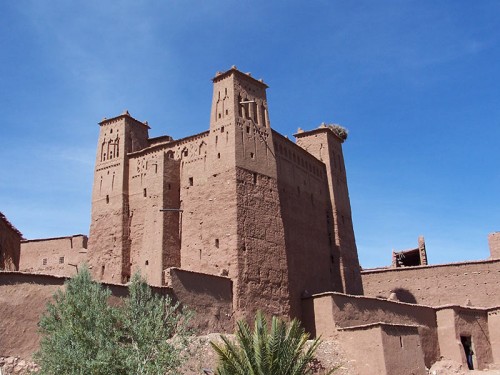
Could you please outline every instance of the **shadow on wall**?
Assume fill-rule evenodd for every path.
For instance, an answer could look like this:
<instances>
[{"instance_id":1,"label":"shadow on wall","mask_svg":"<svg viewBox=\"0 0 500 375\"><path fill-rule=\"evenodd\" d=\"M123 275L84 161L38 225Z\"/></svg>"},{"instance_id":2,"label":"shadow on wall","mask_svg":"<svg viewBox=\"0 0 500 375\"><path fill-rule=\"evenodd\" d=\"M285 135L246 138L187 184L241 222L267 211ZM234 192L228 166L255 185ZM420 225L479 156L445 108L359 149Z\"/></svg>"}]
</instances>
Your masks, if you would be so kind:
<instances>
[{"instance_id":1,"label":"shadow on wall","mask_svg":"<svg viewBox=\"0 0 500 375\"><path fill-rule=\"evenodd\" d=\"M392 293L395 293L396 297L400 302L404 302L412 304L417 304L417 301L415 297L409 290L402 288L397 288L392 291Z\"/></svg>"}]
</instances>

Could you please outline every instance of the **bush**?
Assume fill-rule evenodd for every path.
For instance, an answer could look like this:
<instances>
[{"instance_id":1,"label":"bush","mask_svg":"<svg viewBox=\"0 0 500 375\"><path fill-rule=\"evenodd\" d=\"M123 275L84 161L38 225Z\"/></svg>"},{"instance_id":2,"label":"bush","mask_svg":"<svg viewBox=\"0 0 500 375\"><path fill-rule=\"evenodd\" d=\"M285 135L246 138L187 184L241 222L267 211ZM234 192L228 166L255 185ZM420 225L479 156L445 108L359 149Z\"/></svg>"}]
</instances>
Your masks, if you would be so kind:
<instances>
[{"instance_id":1,"label":"bush","mask_svg":"<svg viewBox=\"0 0 500 375\"><path fill-rule=\"evenodd\" d=\"M312 373L311 365L314 359L314 354L321 340L316 339L307 347L307 342L309 335L305 333L298 320L294 320L289 324L275 317L272 317L271 330L268 331L266 319L259 311L256 316L253 333L245 321L239 321L236 333L236 343L231 342L227 337L221 336L223 344L219 345L214 342L210 343L220 358L216 374L221 375L306 375Z\"/></svg>"},{"instance_id":2,"label":"bush","mask_svg":"<svg viewBox=\"0 0 500 375\"><path fill-rule=\"evenodd\" d=\"M173 374L181 362L180 352L185 344L184 340L172 340L174 336L185 338L188 314L180 312L178 304L174 304L168 299L153 295L150 288L139 275L135 275L129 288L129 296L120 307L113 307L108 304L109 290L92 280L88 269L84 268L65 284L66 288L55 293L53 302L49 302L46 313L42 317L39 325L42 336L40 350L36 353L35 358L41 368L41 375L87 374L98 375L143 374Z\"/></svg>"}]
</instances>

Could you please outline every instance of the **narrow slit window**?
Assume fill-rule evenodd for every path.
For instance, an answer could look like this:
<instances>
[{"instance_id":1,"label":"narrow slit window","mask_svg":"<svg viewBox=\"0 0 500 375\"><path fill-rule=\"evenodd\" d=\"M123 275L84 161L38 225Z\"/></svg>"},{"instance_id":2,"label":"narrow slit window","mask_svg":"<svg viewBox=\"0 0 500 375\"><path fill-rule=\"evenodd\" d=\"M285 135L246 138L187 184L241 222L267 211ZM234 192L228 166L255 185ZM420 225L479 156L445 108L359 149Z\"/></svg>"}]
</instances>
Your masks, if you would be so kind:
<instances>
[{"instance_id":1,"label":"narrow slit window","mask_svg":"<svg viewBox=\"0 0 500 375\"><path fill-rule=\"evenodd\" d=\"M215 247L218 248L219 248L219 240L217 237L215 240Z\"/></svg>"},{"instance_id":2,"label":"narrow slit window","mask_svg":"<svg viewBox=\"0 0 500 375\"><path fill-rule=\"evenodd\" d=\"M147 190L145 187L143 190L143 196L146 197L147 197Z\"/></svg>"},{"instance_id":3,"label":"narrow slit window","mask_svg":"<svg viewBox=\"0 0 500 375\"><path fill-rule=\"evenodd\" d=\"M189 186L193 186L194 182L194 181L193 177L189 177Z\"/></svg>"},{"instance_id":4,"label":"narrow slit window","mask_svg":"<svg viewBox=\"0 0 500 375\"><path fill-rule=\"evenodd\" d=\"M42 265L45 265L43 266L47 265L47 258L43 258L42 263Z\"/></svg>"},{"instance_id":5,"label":"narrow slit window","mask_svg":"<svg viewBox=\"0 0 500 375\"><path fill-rule=\"evenodd\" d=\"M59 263L62 264L63 264L65 259L63 255L62 257L59 257Z\"/></svg>"}]
</instances>

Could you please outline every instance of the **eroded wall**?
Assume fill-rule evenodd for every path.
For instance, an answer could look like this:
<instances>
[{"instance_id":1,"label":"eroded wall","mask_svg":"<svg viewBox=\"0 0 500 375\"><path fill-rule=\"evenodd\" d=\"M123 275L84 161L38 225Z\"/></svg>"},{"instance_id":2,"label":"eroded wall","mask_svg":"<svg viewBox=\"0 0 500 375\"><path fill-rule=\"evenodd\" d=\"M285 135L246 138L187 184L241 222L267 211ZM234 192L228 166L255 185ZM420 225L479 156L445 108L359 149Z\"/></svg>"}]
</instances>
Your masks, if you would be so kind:
<instances>
[{"instance_id":1,"label":"eroded wall","mask_svg":"<svg viewBox=\"0 0 500 375\"><path fill-rule=\"evenodd\" d=\"M500 232L496 232L489 234L488 238L490 253L490 258L493 259L500 259Z\"/></svg>"},{"instance_id":2,"label":"eroded wall","mask_svg":"<svg viewBox=\"0 0 500 375\"><path fill-rule=\"evenodd\" d=\"M421 342L418 327L412 326L381 324L381 330L382 342L384 355L384 359L387 371L386 375L399 375L404 374L423 375L427 374Z\"/></svg>"},{"instance_id":3,"label":"eroded wall","mask_svg":"<svg viewBox=\"0 0 500 375\"><path fill-rule=\"evenodd\" d=\"M500 295L497 290L500 283L500 259L491 260L468 262L418 267L362 271L362 276L365 295L374 297L379 296L385 298L389 297L391 293L395 292L399 300L403 302L422 304L432 306L439 306L448 304L463 305L470 303L474 306L481 307L487 307L500 305Z\"/></svg>"},{"instance_id":4,"label":"eroded wall","mask_svg":"<svg viewBox=\"0 0 500 375\"><path fill-rule=\"evenodd\" d=\"M77 271L79 266L87 261L87 236L81 235L74 235L65 237L30 240L21 241L21 258L19 266L19 271L36 273L40 272L60 276L73 276Z\"/></svg>"}]
</instances>

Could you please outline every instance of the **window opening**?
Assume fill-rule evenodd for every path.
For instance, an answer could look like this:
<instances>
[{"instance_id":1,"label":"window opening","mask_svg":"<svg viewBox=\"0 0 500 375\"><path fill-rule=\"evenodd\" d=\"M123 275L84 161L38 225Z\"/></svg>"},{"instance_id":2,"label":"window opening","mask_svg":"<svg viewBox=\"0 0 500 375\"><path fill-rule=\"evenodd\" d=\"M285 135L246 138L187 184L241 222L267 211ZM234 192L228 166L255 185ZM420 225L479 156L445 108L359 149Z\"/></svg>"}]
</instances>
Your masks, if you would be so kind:
<instances>
[{"instance_id":1,"label":"window opening","mask_svg":"<svg viewBox=\"0 0 500 375\"><path fill-rule=\"evenodd\" d=\"M59 263L62 264L64 263L64 256L60 257L59 258Z\"/></svg>"},{"instance_id":2,"label":"window opening","mask_svg":"<svg viewBox=\"0 0 500 375\"><path fill-rule=\"evenodd\" d=\"M106 195L106 202L108 205L109 201L109 195Z\"/></svg>"},{"instance_id":3,"label":"window opening","mask_svg":"<svg viewBox=\"0 0 500 375\"><path fill-rule=\"evenodd\" d=\"M193 178L194 177L189 177L189 186L193 186L194 181Z\"/></svg>"},{"instance_id":4,"label":"window opening","mask_svg":"<svg viewBox=\"0 0 500 375\"><path fill-rule=\"evenodd\" d=\"M215 247L218 248L219 248L219 239L217 239L219 238L215 239Z\"/></svg>"},{"instance_id":5,"label":"window opening","mask_svg":"<svg viewBox=\"0 0 500 375\"><path fill-rule=\"evenodd\" d=\"M147 190L145 187L143 190L143 196L146 197L147 197Z\"/></svg>"},{"instance_id":6,"label":"window opening","mask_svg":"<svg viewBox=\"0 0 500 375\"><path fill-rule=\"evenodd\" d=\"M42 265L47 265L47 258L43 258L42 263Z\"/></svg>"}]
</instances>

